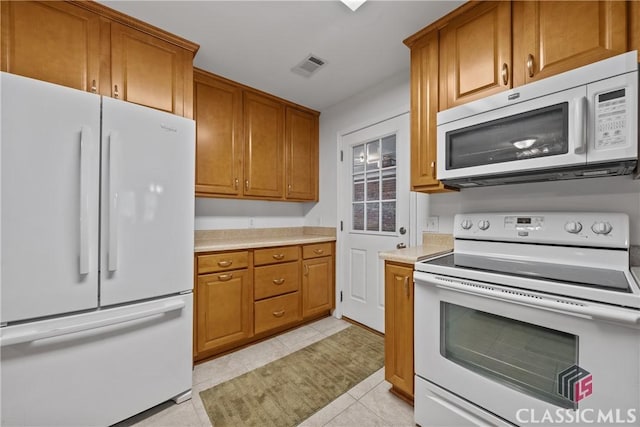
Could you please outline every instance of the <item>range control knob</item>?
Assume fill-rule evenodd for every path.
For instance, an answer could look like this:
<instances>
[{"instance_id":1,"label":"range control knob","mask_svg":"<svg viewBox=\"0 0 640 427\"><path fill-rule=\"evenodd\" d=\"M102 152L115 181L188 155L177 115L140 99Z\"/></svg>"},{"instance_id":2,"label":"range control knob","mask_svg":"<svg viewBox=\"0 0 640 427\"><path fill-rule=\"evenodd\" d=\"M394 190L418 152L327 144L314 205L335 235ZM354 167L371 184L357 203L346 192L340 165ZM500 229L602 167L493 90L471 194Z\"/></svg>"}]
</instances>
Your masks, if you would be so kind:
<instances>
[{"instance_id":1,"label":"range control knob","mask_svg":"<svg viewBox=\"0 0 640 427\"><path fill-rule=\"evenodd\" d=\"M464 219L461 223L461 227L465 230L469 230L473 225L473 223L472 221L468 219Z\"/></svg>"},{"instance_id":2,"label":"range control knob","mask_svg":"<svg viewBox=\"0 0 640 427\"><path fill-rule=\"evenodd\" d=\"M478 223L478 227L482 230L487 230L490 226L490 222L487 220L480 220Z\"/></svg>"},{"instance_id":3,"label":"range control knob","mask_svg":"<svg viewBox=\"0 0 640 427\"><path fill-rule=\"evenodd\" d=\"M582 225L580 222L576 221L570 221L565 224L565 230L570 233L575 234L579 233L582 229Z\"/></svg>"},{"instance_id":4,"label":"range control knob","mask_svg":"<svg viewBox=\"0 0 640 427\"><path fill-rule=\"evenodd\" d=\"M594 233L598 234L605 235L609 234L612 230L612 227L610 223L601 221L599 222L595 222L592 226L591 228Z\"/></svg>"}]
</instances>

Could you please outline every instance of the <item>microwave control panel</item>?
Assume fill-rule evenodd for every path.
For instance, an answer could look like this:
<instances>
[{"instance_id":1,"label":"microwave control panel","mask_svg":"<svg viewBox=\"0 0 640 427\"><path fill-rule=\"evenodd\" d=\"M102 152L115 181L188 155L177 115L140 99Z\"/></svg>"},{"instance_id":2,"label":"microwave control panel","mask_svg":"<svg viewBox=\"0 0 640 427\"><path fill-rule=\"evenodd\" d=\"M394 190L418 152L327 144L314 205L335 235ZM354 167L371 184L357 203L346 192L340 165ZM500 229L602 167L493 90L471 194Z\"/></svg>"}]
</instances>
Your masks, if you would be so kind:
<instances>
[{"instance_id":1,"label":"microwave control panel","mask_svg":"<svg viewBox=\"0 0 640 427\"><path fill-rule=\"evenodd\" d=\"M626 133L627 135L627 93L628 87L595 95L595 130L596 128L595 149L601 149L615 148L627 144Z\"/></svg>"}]
</instances>

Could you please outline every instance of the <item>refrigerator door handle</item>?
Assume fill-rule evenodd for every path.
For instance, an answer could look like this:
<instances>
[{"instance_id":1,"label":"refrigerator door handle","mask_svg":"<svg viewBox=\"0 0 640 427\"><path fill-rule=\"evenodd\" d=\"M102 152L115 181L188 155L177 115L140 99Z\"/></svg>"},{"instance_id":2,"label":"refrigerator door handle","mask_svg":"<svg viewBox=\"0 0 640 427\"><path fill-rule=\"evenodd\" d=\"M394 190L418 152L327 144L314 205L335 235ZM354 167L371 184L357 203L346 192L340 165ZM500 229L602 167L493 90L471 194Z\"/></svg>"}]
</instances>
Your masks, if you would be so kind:
<instances>
[{"instance_id":1,"label":"refrigerator door handle","mask_svg":"<svg viewBox=\"0 0 640 427\"><path fill-rule=\"evenodd\" d=\"M119 142L117 132L112 131L109 135L109 210L108 253L108 271L116 271L118 264L118 195L117 188L118 182L119 152Z\"/></svg>"},{"instance_id":2,"label":"refrigerator door handle","mask_svg":"<svg viewBox=\"0 0 640 427\"><path fill-rule=\"evenodd\" d=\"M133 321L182 309L185 305L184 301L173 301L173 302L137 312L119 315L113 317L62 327L44 330L33 330L7 337L0 335L0 347L31 342L48 338L52 338L75 333L91 330Z\"/></svg>"},{"instance_id":3,"label":"refrigerator door handle","mask_svg":"<svg viewBox=\"0 0 640 427\"><path fill-rule=\"evenodd\" d=\"M90 145L91 135L91 128L87 126L82 126L80 137L80 191L79 248L79 275L89 274L89 193L88 189L89 181L89 172L91 157L91 149Z\"/></svg>"}]
</instances>

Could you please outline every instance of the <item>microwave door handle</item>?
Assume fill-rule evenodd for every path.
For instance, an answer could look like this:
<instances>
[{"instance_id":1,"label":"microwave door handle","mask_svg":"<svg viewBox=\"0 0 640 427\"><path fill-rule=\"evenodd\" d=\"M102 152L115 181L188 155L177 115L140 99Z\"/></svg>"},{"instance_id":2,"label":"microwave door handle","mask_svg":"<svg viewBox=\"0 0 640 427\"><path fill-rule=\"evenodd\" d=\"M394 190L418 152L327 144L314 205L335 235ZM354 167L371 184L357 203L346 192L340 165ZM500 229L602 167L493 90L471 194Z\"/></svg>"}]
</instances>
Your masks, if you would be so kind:
<instances>
[{"instance_id":1,"label":"microwave door handle","mask_svg":"<svg viewBox=\"0 0 640 427\"><path fill-rule=\"evenodd\" d=\"M575 106L574 113L574 132L573 132L575 144L574 153L577 154L585 154L587 145L586 136L586 130L587 102L587 98L583 96L575 99L574 102Z\"/></svg>"}]
</instances>

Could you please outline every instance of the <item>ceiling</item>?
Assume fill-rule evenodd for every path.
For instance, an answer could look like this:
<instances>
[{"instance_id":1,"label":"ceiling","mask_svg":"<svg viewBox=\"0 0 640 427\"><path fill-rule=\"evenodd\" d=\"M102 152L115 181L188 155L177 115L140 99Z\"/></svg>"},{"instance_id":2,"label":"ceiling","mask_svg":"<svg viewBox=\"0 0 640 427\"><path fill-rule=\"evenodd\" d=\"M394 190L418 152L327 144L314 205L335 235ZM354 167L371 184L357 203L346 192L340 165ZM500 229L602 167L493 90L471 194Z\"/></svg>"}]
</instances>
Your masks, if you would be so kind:
<instances>
[{"instance_id":1,"label":"ceiling","mask_svg":"<svg viewBox=\"0 0 640 427\"><path fill-rule=\"evenodd\" d=\"M100 1L105 5L197 43L201 46L194 60L195 66L308 107L321 111L409 67L409 50L401 41L459 6L463 1L367 1L354 13L338 0L306 1L148 1ZM303 77L290 71L311 53L325 60L327 64L311 77Z\"/></svg>"}]
</instances>

